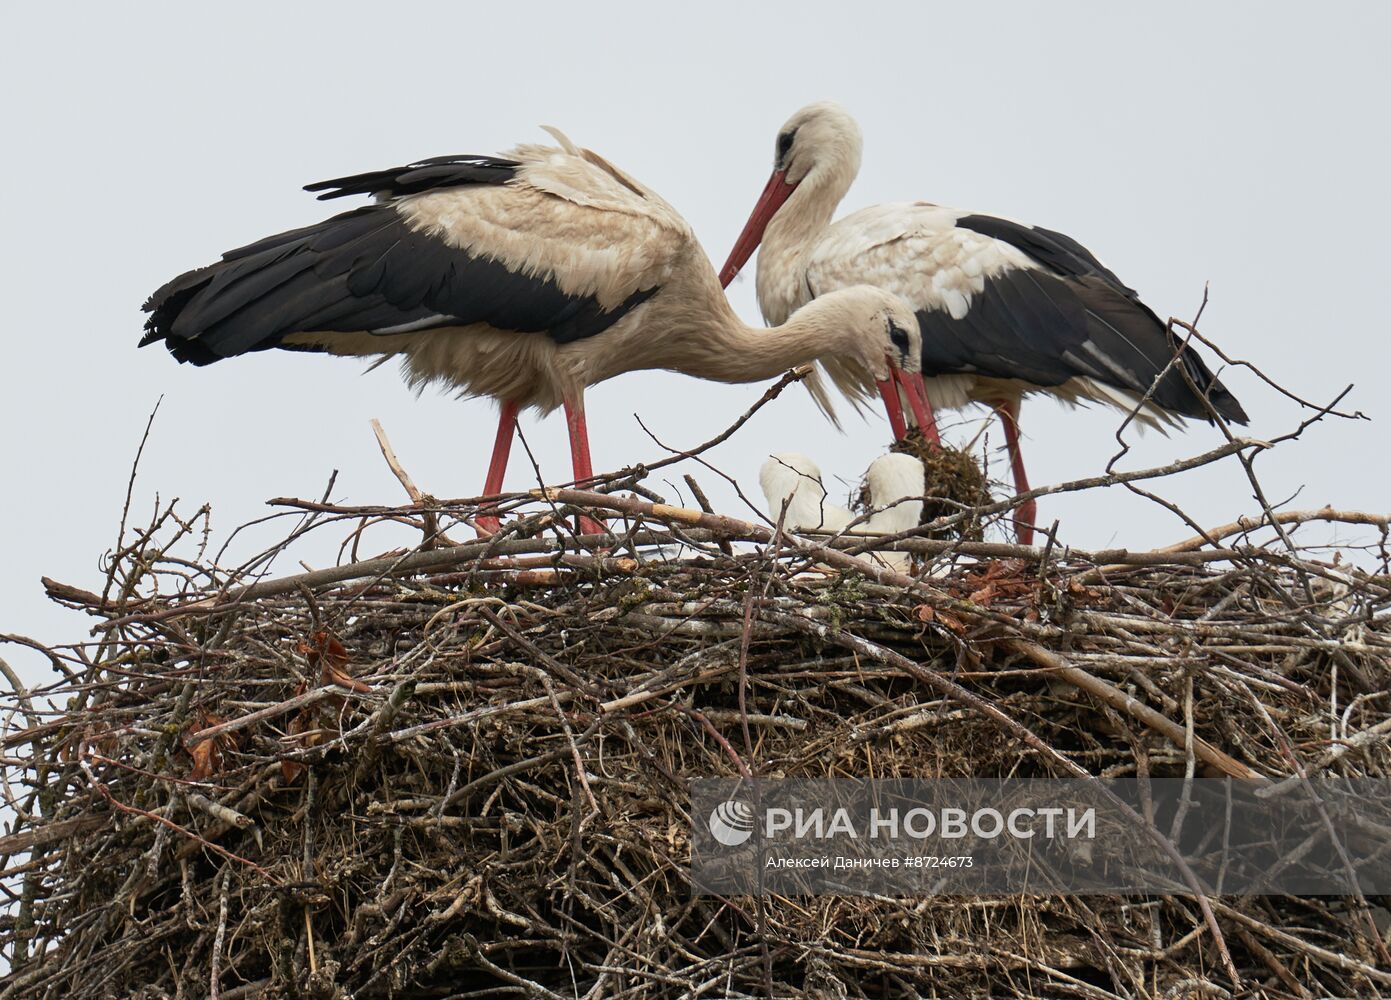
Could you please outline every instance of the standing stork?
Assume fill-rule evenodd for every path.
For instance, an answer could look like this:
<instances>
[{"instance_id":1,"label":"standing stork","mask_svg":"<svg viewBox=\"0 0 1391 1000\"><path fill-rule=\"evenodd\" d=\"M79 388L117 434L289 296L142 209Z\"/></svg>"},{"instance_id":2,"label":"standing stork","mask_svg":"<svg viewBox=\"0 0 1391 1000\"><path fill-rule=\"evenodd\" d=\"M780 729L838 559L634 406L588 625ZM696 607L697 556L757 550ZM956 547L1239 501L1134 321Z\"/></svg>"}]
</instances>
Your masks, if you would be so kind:
<instances>
[{"instance_id":1,"label":"standing stork","mask_svg":"<svg viewBox=\"0 0 1391 1000\"><path fill-rule=\"evenodd\" d=\"M1173 336L1165 323L1089 251L1067 235L995 217L915 201L871 206L832 223L832 215L854 180L860 165L862 141L858 123L838 104L823 102L807 106L791 117L777 134L774 171L719 276L726 287L762 242L757 267L757 298L766 321L774 325L808 302L850 284L872 283L903 296L916 311L923 339L923 369L929 406L954 409L975 401L990 404L1001 417L1017 493L1029 490L1019 442L1019 407L1023 396L1043 391L1073 405L1095 400L1132 412L1143 426L1178 427L1182 417L1212 420L1212 410L1237 424L1248 420L1240 404L1193 351ZM1032 500L1020 506L1016 520L1019 542L1030 544L1037 507ZM936 427L924 424L924 435L936 443Z\"/></svg>"},{"instance_id":2,"label":"standing stork","mask_svg":"<svg viewBox=\"0 0 1391 1000\"><path fill-rule=\"evenodd\" d=\"M810 362L820 362L843 392L857 401L879 389L899 437L905 429L901 398L923 419L918 326L908 305L885 290L863 285L825 297L772 330L754 329L738 321L690 227L663 199L606 160L550 129L560 147L523 144L503 157L449 156L308 185L323 198L373 194L377 201L309 226L269 237L224 254L219 262L178 276L151 295L142 346L162 340L178 361L201 365L272 347L361 356L400 356L411 385L444 384L467 396L491 396L502 410L483 493L500 492L520 409L566 410L575 479L593 476L583 404L584 388L629 371L662 368L722 382L753 382ZM479 518L482 531L496 531L497 518Z\"/></svg>"}]
</instances>

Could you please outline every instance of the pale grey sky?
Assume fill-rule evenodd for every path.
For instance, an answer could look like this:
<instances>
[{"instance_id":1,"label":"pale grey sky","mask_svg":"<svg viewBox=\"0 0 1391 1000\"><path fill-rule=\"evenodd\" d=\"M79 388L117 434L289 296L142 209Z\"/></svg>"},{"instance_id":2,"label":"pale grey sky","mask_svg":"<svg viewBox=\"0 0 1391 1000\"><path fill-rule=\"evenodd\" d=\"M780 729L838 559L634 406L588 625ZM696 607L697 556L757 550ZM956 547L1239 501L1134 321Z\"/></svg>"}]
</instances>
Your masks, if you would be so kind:
<instances>
[{"instance_id":1,"label":"pale grey sky","mask_svg":"<svg viewBox=\"0 0 1391 1000\"><path fill-rule=\"evenodd\" d=\"M317 495L337 467L336 499L354 503L399 502L402 492L381 461L367 421L378 416L421 487L440 496L472 495L480 487L495 424L490 403L409 394L390 365L364 376L358 361L274 352L193 370L156 348L137 351L143 298L168 277L255 238L319 219L330 210L299 189L306 182L438 154L499 151L553 123L657 189L688 218L718 265L767 178L776 126L805 102L833 97L858 116L865 134L864 169L844 208L914 197L1014 217L1065 231L1092 248L1162 315L1191 316L1211 281L1203 332L1312 399L1328 399L1347 381L1372 423L1325 425L1260 462L1272 499L1386 510L1390 481L1383 445L1388 324L1384 308L1391 213L1386 115L1391 7L1380 3L948 4L808 3L383 5L327 3L25 5L6 8L0 69L9 152L0 165L8 200L0 250L6 317L0 408L6 482L0 494L0 629L53 641L83 638L91 620L47 604L39 576L95 587L98 555L112 544L130 462L152 405L165 395L136 487L136 516L147 517L156 495L212 504L219 538L279 495ZM659 456L631 416L636 411L668 442L688 447L724 428L764 387L728 387L646 372L605 383L587 397L596 469ZM880 415L832 433L798 390L711 456L751 486L768 451L802 450L845 479L860 473L887 437ZM1074 544L1148 547L1188 535L1172 514L1120 491L1040 501L1040 515ZM1096 473L1114 450L1112 414L1025 404L1026 452L1036 484ZM1165 491L1205 523L1225 522L1253 508L1236 466L1199 473ZM1297 409L1240 371L1225 377L1253 416L1253 436L1277 435L1298 420ZM1197 426L1184 436L1142 438L1127 464L1159 464L1218 444L1218 431ZM548 478L569 478L563 420L523 423ZM35 679L44 661L3 643L0 654ZM731 290L741 315L758 322L751 280ZM719 506L738 515L737 501L710 476L701 477ZM519 451L509 484L530 486L530 469ZM302 554L321 566L333 557L327 545Z\"/></svg>"}]
</instances>

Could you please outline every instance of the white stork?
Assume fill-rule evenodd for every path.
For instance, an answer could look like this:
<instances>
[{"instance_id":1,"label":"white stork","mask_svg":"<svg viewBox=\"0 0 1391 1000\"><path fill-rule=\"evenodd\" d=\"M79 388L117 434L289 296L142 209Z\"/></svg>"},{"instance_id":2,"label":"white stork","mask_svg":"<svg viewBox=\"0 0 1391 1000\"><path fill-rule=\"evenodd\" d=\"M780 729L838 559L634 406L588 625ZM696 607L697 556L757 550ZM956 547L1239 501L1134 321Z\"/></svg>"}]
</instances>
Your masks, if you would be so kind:
<instances>
[{"instance_id":1,"label":"white stork","mask_svg":"<svg viewBox=\"0 0 1391 1000\"><path fill-rule=\"evenodd\" d=\"M813 531L838 534L850 527L855 518L848 509L830 502L818 466L807 456L797 453L780 453L768 457L760 471L760 485L773 520L783 517L783 525L791 531ZM858 529L873 534L895 534L917 527L921 519L925 482L925 469L921 461L909 455L892 453L878 457L864 474L870 497L871 514ZM909 553L874 553L874 557L891 568L905 571L910 563Z\"/></svg>"},{"instance_id":2,"label":"white stork","mask_svg":"<svg viewBox=\"0 0 1391 1000\"><path fill-rule=\"evenodd\" d=\"M954 409L972 402L988 403L1001 415L1017 493L1029 490L1019 445L1018 414L1022 396L1043 391L1073 405L1096 400L1131 412L1150 393L1136 416L1143 426L1178 427L1182 417L1212 420L1209 405L1225 419L1244 424L1248 418L1239 403L1192 350L1181 344L1136 294L1074 239L1050 230L918 201L871 206L832 223L832 215L859 172L862 141L858 124L841 106L825 101L798 110L778 132L773 173L719 276L726 287L762 241L757 268L757 294L765 320L776 325L808 302L851 284L872 283L903 296L915 308L922 335L926 393L931 406ZM1037 507L1030 501L1020 506L1016 519L1019 541L1030 544ZM937 440L935 426L923 426L930 441ZM1177 352L1179 361L1159 379Z\"/></svg>"},{"instance_id":3,"label":"white stork","mask_svg":"<svg viewBox=\"0 0 1391 1000\"><path fill-rule=\"evenodd\" d=\"M500 493L519 409L566 410L576 480L593 476L582 400L585 388L627 371L662 368L722 382L756 382L805 363L820 362L843 392L857 402L878 388L901 436L904 397L922 420L919 336L913 312L900 298L866 285L827 296L771 331L740 323L722 292L710 262L686 222L659 196L594 153L551 131L561 146L521 145L503 157L449 156L309 185L322 198L374 194L376 203L227 252L220 262L176 277L149 297L143 345L162 340L178 361L201 365L270 347L362 356L399 356L412 386L441 383L466 395L497 398L502 411L483 493ZM479 527L495 532L497 518L487 518Z\"/></svg>"}]
</instances>

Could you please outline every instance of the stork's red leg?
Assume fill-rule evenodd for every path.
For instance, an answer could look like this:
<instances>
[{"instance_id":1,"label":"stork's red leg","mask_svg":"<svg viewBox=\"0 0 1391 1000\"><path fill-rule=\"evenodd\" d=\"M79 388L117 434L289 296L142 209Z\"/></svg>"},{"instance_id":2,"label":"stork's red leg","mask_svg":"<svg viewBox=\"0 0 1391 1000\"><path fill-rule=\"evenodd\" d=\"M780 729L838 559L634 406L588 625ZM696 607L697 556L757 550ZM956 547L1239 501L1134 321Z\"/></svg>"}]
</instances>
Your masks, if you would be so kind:
<instances>
[{"instance_id":1,"label":"stork's red leg","mask_svg":"<svg viewBox=\"0 0 1391 1000\"><path fill-rule=\"evenodd\" d=\"M586 421L582 395L575 400L565 399L564 406L571 445L574 479L581 484L593 476ZM581 516L580 521L580 534L600 534L605 532L604 526L590 518Z\"/></svg>"},{"instance_id":2,"label":"stork's red leg","mask_svg":"<svg viewBox=\"0 0 1391 1000\"><path fill-rule=\"evenodd\" d=\"M501 492L512 443L516 429L519 406L515 401L507 400L502 402L495 443L484 489L484 496L494 496ZM500 522L498 517L490 515L481 515L475 518L481 536L490 535L499 530Z\"/></svg>"},{"instance_id":3,"label":"stork's red leg","mask_svg":"<svg viewBox=\"0 0 1391 1000\"><path fill-rule=\"evenodd\" d=\"M1030 489L1021 453L1018 423L1019 403L1018 399L1010 401L1003 400L995 402L994 407L1003 425L1017 495L1025 493ZM1023 545L1031 545L1037 513L1036 501L1030 500L1018 506L1014 516L1018 542Z\"/></svg>"}]
</instances>

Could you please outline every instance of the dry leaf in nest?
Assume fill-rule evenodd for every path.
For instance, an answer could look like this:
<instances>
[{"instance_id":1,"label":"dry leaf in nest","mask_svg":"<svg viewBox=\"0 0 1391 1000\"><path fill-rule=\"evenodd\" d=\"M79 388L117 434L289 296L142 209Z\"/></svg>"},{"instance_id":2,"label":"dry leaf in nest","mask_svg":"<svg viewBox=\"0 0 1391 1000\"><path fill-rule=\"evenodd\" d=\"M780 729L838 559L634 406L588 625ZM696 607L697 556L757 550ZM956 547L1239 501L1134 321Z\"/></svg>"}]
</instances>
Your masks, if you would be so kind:
<instances>
[{"instance_id":1,"label":"dry leaf in nest","mask_svg":"<svg viewBox=\"0 0 1391 1000\"><path fill-rule=\"evenodd\" d=\"M960 636L964 636L966 632L966 626L960 619L948 612L935 608L931 605L923 603L915 607L914 613L918 620L924 623L933 623L938 624Z\"/></svg>"},{"instance_id":2,"label":"dry leaf in nest","mask_svg":"<svg viewBox=\"0 0 1391 1000\"><path fill-rule=\"evenodd\" d=\"M361 693L371 693L372 687L352 677L346 670L351 658L347 650L335 635L323 629L313 632L308 642L301 640L297 647L312 667L320 667L322 684L332 684Z\"/></svg>"},{"instance_id":3,"label":"dry leaf in nest","mask_svg":"<svg viewBox=\"0 0 1391 1000\"><path fill-rule=\"evenodd\" d=\"M1068 580L1067 589L1072 595L1095 601L1100 600L1102 595L1097 589L1085 586L1075 579ZM1166 613L1172 613L1177 606L1176 602L1166 596L1161 603L1167 605Z\"/></svg>"},{"instance_id":4,"label":"dry leaf in nest","mask_svg":"<svg viewBox=\"0 0 1391 1000\"><path fill-rule=\"evenodd\" d=\"M959 580L951 581L947 589L955 595L963 597L975 603L986 606L999 599L1015 599L1030 596L1035 592L1037 585L1037 576L1024 561L1011 559L986 561L977 571L965 573Z\"/></svg>"},{"instance_id":5,"label":"dry leaf in nest","mask_svg":"<svg viewBox=\"0 0 1391 1000\"><path fill-rule=\"evenodd\" d=\"M235 746L234 734L225 734L192 743L192 737L197 733L224 722L220 717L205 710L199 710L194 724L184 731L182 739L186 751L194 763L186 778L193 781L206 781L221 771L223 750Z\"/></svg>"},{"instance_id":6,"label":"dry leaf in nest","mask_svg":"<svg viewBox=\"0 0 1391 1000\"><path fill-rule=\"evenodd\" d=\"M308 747L316 745L322 741L322 734L318 732L315 724L313 706L306 706L294 715L286 727L288 736L292 737L295 747ZM304 765L294 760L280 760L280 767L283 783L288 785L295 782L304 769ZM296 738L308 733L301 738Z\"/></svg>"},{"instance_id":7,"label":"dry leaf in nest","mask_svg":"<svg viewBox=\"0 0 1391 1000\"><path fill-rule=\"evenodd\" d=\"M211 777L214 772L220 768L221 760L220 752L217 748L214 740L209 739L196 744L188 750L193 760L193 766L188 775L189 780L198 781L204 781Z\"/></svg>"}]
</instances>

